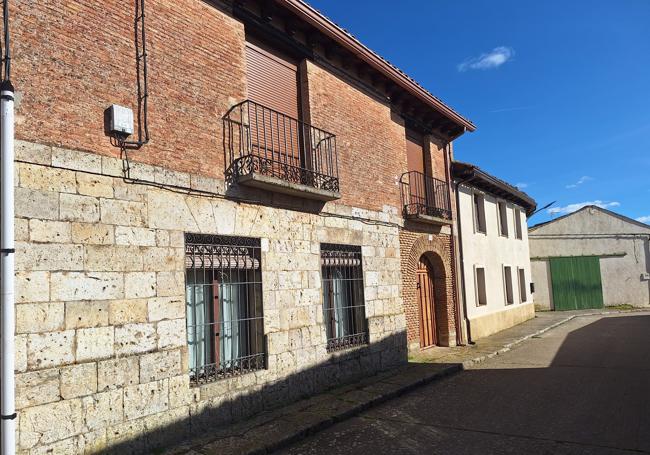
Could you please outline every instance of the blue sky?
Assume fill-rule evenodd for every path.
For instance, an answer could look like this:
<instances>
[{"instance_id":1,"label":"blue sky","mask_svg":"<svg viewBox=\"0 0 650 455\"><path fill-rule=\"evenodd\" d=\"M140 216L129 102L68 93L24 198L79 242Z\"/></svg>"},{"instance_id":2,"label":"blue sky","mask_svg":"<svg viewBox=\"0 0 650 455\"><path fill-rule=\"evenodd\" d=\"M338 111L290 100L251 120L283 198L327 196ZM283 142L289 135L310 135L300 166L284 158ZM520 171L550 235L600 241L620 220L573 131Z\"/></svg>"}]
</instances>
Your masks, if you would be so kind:
<instances>
[{"instance_id":1,"label":"blue sky","mask_svg":"<svg viewBox=\"0 0 650 455\"><path fill-rule=\"evenodd\" d=\"M520 184L541 206L556 200L553 213L541 212L528 221L534 224L568 212L588 202L600 204L624 215L650 222L650 26L650 0L550 0L541 1L499 0L437 0L354 0L309 0L311 4L352 33L365 44L408 73L428 89L478 125L476 132L465 135L455 143L455 158L473 163L513 184Z\"/></svg>"}]
</instances>

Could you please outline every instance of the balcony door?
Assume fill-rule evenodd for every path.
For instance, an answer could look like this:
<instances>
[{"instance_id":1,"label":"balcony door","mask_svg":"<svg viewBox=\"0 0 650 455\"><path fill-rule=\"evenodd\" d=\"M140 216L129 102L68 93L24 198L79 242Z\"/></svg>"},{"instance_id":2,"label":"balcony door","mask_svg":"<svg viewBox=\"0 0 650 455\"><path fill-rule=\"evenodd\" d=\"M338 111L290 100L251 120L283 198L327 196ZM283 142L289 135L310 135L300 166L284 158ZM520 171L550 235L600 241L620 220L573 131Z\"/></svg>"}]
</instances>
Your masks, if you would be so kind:
<instances>
[{"instance_id":1,"label":"balcony door","mask_svg":"<svg viewBox=\"0 0 650 455\"><path fill-rule=\"evenodd\" d=\"M409 203L412 207L414 213L421 213L426 210L428 190L424 176L425 172L425 157L423 136L417 132L407 129L406 134L407 164L409 173Z\"/></svg>"},{"instance_id":2,"label":"balcony door","mask_svg":"<svg viewBox=\"0 0 650 455\"><path fill-rule=\"evenodd\" d=\"M302 168L301 149L301 142L304 138L301 126L298 120L300 116L299 82L298 61L247 37L246 46L247 80L248 99L254 102L249 107L248 118L251 153L263 159L266 166L272 166L266 171L279 172L287 172L294 168Z\"/></svg>"}]
</instances>

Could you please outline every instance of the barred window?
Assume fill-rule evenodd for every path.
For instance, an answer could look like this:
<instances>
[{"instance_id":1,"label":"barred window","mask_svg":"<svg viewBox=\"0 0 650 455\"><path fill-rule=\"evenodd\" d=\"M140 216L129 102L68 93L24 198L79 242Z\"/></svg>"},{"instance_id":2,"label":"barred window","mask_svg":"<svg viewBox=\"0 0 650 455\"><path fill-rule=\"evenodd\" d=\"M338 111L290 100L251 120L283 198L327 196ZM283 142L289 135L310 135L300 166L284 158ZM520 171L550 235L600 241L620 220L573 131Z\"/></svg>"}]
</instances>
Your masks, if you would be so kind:
<instances>
[{"instance_id":1,"label":"barred window","mask_svg":"<svg viewBox=\"0 0 650 455\"><path fill-rule=\"evenodd\" d=\"M263 326L260 239L199 234L185 234L186 265L186 299L190 378L193 383L198 384L265 368L265 352Z\"/></svg>"},{"instance_id":2,"label":"barred window","mask_svg":"<svg viewBox=\"0 0 650 455\"><path fill-rule=\"evenodd\" d=\"M363 275L361 259L361 248L356 246L321 244L321 255L324 322L326 326L327 338L327 350L330 352L368 343L367 325L363 287Z\"/></svg>"}]
</instances>

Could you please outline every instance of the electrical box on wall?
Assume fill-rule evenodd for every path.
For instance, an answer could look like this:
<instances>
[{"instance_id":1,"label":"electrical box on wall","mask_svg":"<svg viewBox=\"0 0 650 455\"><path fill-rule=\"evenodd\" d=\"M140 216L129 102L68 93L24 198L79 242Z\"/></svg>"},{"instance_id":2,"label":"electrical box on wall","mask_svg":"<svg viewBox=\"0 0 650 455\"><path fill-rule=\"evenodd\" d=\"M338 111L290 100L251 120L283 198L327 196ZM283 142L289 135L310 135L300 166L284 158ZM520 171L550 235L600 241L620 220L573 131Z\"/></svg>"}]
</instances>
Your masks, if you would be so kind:
<instances>
[{"instance_id":1,"label":"electrical box on wall","mask_svg":"<svg viewBox=\"0 0 650 455\"><path fill-rule=\"evenodd\" d=\"M125 136L133 134L133 124L134 122L133 111L129 108L114 104L107 109L108 117L108 128L110 133Z\"/></svg>"}]
</instances>

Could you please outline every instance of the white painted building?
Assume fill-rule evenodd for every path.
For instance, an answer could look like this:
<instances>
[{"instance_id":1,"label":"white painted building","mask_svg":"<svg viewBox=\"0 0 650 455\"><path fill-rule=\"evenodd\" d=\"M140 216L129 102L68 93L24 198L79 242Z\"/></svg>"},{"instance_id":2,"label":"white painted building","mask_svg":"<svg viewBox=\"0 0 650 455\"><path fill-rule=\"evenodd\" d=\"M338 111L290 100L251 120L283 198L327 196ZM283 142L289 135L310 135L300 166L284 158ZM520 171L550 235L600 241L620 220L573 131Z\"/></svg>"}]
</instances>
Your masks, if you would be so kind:
<instances>
[{"instance_id":1,"label":"white painted building","mask_svg":"<svg viewBox=\"0 0 650 455\"><path fill-rule=\"evenodd\" d=\"M534 317L533 296L531 292L531 273L526 218L535 210L536 204L534 200L516 188L470 164L454 162L453 167L454 179L458 188L457 197L461 251L460 266L462 272L461 277L464 283L464 306L469 339L476 340L525 321Z\"/></svg>"},{"instance_id":2,"label":"white painted building","mask_svg":"<svg viewBox=\"0 0 650 455\"><path fill-rule=\"evenodd\" d=\"M538 309L551 309L558 310L623 305L650 306L650 226L596 206L587 206L571 214L531 227L529 231L532 271L536 289L536 305Z\"/></svg>"}]
</instances>

